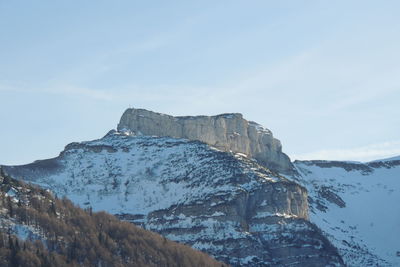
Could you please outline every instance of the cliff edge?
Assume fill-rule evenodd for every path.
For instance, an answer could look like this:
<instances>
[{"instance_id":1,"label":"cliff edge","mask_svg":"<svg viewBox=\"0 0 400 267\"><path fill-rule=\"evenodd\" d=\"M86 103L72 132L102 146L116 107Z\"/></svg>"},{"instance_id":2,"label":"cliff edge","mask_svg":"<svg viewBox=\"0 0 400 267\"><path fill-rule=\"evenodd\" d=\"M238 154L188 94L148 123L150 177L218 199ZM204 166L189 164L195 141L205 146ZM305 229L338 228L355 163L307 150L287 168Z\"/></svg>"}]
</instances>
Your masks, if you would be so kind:
<instances>
[{"instance_id":1,"label":"cliff edge","mask_svg":"<svg viewBox=\"0 0 400 267\"><path fill-rule=\"evenodd\" d=\"M288 156L282 152L282 146L279 140L273 137L271 131L254 122L248 121L243 118L242 114L236 113L224 114L213 116L190 116L176 117L141 109L128 108L123 114L118 125L118 131L131 131L137 135L144 135L166 137L181 138L201 141L223 151L231 151L237 153L242 153L257 160L261 164L275 171L283 173L291 173L293 170L293 166Z\"/></svg>"}]
</instances>

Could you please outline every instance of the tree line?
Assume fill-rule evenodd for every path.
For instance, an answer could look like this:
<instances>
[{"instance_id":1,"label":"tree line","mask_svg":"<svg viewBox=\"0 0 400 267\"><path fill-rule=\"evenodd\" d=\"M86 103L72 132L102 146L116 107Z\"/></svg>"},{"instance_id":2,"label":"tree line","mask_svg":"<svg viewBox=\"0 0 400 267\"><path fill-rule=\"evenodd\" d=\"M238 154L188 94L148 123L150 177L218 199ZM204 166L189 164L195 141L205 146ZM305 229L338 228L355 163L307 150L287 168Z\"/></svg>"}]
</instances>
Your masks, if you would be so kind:
<instances>
[{"instance_id":1,"label":"tree line","mask_svg":"<svg viewBox=\"0 0 400 267\"><path fill-rule=\"evenodd\" d=\"M6 175L0 169L0 202L2 225L0 236L0 266L22 266L26 267L35 266L94 266L98 267L121 266L226 266L203 253L195 250L185 245L171 241L157 234L138 227L130 223L121 221L106 212L94 212L90 209L81 209L65 197L61 199L55 197L48 191L13 179ZM24 240L18 238L10 227L17 224L35 229L35 234ZM7 195L11 188L16 196ZM9 226L3 225L8 221Z\"/></svg>"}]
</instances>

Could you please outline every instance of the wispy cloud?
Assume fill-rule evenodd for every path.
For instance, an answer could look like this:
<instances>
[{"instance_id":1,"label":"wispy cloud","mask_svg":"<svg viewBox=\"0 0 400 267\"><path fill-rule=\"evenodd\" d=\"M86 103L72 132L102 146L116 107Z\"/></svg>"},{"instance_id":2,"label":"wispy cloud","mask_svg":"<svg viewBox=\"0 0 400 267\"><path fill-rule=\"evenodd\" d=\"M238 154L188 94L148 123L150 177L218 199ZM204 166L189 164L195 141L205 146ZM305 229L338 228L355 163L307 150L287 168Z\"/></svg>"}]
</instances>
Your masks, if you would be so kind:
<instances>
[{"instance_id":1,"label":"wispy cloud","mask_svg":"<svg viewBox=\"0 0 400 267\"><path fill-rule=\"evenodd\" d=\"M388 142L378 143L360 147L341 149L334 149L320 150L301 154L291 155L291 159L308 160L316 159L323 160L345 160L364 161L368 161L378 159L386 158L400 155L400 141L390 141Z\"/></svg>"},{"instance_id":2,"label":"wispy cloud","mask_svg":"<svg viewBox=\"0 0 400 267\"><path fill-rule=\"evenodd\" d=\"M0 91L7 92L35 93L39 93L59 95L68 96L76 96L83 97L100 100L113 100L116 96L113 94L105 91L76 86L65 84L54 84L51 86L31 87L21 83L16 85L6 84L0 84Z\"/></svg>"},{"instance_id":3,"label":"wispy cloud","mask_svg":"<svg viewBox=\"0 0 400 267\"><path fill-rule=\"evenodd\" d=\"M383 52L385 56L370 62L361 60L345 51L335 48L336 42L321 42L290 56L273 63L267 63L250 71L244 71L223 87L231 89L228 95L233 95L242 101L247 98L252 98L258 101L264 100L261 96L274 101L269 101L268 105L281 105L287 103L293 108L298 106L303 116L314 117L322 117L344 111L371 102L380 97L387 97L400 90L400 70L397 65L387 63L391 51Z\"/></svg>"},{"instance_id":4,"label":"wispy cloud","mask_svg":"<svg viewBox=\"0 0 400 267\"><path fill-rule=\"evenodd\" d=\"M64 86L59 86L52 88L44 89L43 92L45 92L54 94L58 94L76 96L84 97L101 100L112 100L114 99L114 95L110 93L104 91L91 89L89 88L79 87L67 85L62 85Z\"/></svg>"}]
</instances>

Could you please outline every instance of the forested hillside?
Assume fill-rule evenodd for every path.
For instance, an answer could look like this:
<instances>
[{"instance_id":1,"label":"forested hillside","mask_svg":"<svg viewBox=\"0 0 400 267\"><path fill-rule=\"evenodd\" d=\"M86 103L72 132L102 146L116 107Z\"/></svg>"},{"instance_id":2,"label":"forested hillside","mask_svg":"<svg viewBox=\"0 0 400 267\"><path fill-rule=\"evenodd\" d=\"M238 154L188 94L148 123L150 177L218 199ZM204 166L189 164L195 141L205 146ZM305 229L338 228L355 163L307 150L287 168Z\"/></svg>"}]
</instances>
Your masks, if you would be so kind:
<instances>
[{"instance_id":1,"label":"forested hillside","mask_svg":"<svg viewBox=\"0 0 400 267\"><path fill-rule=\"evenodd\" d=\"M187 246L170 241L157 234L147 231L127 222L121 222L113 216L103 212L93 212L89 209L84 210L76 206L66 198L60 199L54 196L50 192L8 177L0 169L0 266L132 266L227 266L216 261L205 254L194 250Z\"/></svg>"}]
</instances>

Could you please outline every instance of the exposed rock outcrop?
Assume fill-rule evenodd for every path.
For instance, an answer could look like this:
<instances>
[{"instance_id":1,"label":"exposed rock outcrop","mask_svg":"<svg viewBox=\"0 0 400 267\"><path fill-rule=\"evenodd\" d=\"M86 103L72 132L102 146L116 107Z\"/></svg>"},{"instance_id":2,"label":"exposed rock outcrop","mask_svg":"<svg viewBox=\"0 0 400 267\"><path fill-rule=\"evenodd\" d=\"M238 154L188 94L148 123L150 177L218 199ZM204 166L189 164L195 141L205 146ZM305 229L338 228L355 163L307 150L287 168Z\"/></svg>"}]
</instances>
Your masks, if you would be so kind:
<instances>
[{"instance_id":1,"label":"exposed rock outcrop","mask_svg":"<svg viewBox=\"0 0 400 267\"><path fill-rule=\"evenodd\" d=\"M162 234L172 240L190 245L234 266L342 266L343 262L337 251L323 235L316 226L308 221L308 211L307 192L305 188L278 175L243 155L221 152L202 142L162 137L138 136L127 136L117 132L111 132L103 138L94 141L71 144L56 158L23 166L3 167L8 174L51 189L59 196L67 196L82 207L92 207L94 211L105 210L121 218Z\"/></svg>"},{"instance_id":2,"label":"exposed rock outcrop","mask_svg":"<svg viewBox=\"0 0 400 267\"><path fill-rule=\"evenodd\" d=\"M125 111L118 125L118 131L128 130L138 135L163 136L167 136L175 138L183 138L191 140L198 140L224 151L231 151L245 154L250 157L255 159L261 164L273 170L283 173L292 173L293 167L288 156L282 152L281 142L273 137L272 133L258 124L244 119L240 113L224 114L213 116L193 116L175 117L146 110L130 108Z\"/></svg>"}]
</instances>

